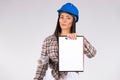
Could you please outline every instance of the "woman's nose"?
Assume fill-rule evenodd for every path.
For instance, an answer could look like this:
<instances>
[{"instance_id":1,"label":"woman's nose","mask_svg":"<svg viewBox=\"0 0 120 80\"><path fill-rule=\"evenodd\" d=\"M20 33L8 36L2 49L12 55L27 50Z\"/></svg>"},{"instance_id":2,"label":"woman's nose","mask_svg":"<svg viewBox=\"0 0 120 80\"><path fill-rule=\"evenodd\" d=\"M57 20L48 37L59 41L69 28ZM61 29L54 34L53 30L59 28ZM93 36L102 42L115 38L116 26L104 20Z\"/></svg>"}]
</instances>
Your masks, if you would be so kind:
<instances>
[{"instance_id":1,"label":"woman's nose","mask_svg":"<svg viewBox=\"0 0 120 80\"><path fill-rule=\"evenodd\" d=\"M65 19L67 18L63 18L63 21L65 24L67 20Z\"/></svg>"}]
</instances>

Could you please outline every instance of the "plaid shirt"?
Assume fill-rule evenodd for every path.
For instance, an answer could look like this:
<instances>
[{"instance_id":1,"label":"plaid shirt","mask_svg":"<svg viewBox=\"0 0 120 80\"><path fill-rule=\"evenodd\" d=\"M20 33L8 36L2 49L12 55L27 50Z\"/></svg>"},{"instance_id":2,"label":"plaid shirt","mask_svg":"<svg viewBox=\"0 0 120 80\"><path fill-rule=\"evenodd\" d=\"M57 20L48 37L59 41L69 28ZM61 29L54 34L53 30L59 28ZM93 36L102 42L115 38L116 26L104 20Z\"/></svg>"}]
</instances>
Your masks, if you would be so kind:
<instances>
[{"instance_id":1,"label":"plaid shirt","mask_svg":"<svg viewBox=\"0 0 120 80\"><path fill-rule=\"evenodd\" d=\"M52 70L52 72L51 72L53 76L55 79L56 80L60 80L61 78L63 79L67 74L67 72L59 72L58 69L58 45L57 38L53 35L52 35L48 37L44 40L44 42L42 46L42 50L41 55L39 60L39 64L36 71L36 76L35 74L34 80L43 80L44 77L47 69L48 69L48 65ZM84 40L84 55L85 53L87 57L91 58L95 56L96 52L95 48L85 39Z\"/></svg>"}]
</instances>

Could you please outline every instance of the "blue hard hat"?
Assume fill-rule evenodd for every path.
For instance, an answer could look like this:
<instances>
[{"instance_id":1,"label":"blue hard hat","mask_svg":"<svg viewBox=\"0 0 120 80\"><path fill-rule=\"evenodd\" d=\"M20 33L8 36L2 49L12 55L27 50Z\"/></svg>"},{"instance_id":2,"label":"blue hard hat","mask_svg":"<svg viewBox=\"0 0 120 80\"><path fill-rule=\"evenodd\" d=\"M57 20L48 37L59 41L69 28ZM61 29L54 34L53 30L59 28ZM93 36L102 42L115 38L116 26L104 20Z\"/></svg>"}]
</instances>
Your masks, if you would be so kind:
<instances>
[{"instance_id":1,"label":"blue hard hat","mask_svg":"<svg viewBox=\"0 0 120 80\"><path fill-rule=\"evenodd\" d=\"M62 12L66 12L71 14L75 16L76 20L75 18L76 23L79 19L79 12L76 6L75 6L71 3L67 3L65 4L58 10L57 11L58 13Z\"/></svg>"}]
</instances>

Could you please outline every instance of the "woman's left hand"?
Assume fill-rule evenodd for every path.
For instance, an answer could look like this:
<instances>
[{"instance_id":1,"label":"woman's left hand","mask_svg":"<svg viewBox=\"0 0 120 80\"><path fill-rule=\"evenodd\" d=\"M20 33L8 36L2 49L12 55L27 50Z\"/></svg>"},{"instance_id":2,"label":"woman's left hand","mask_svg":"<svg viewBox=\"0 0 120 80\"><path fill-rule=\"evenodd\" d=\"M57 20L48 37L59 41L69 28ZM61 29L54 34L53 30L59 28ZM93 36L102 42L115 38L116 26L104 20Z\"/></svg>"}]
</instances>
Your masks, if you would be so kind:
<instances>
[{"instance_id":1,"label":"woman's left hand","mask_svg":"<svg viewBox=\"0 0 120 80\"><path fill-rule=\"evenodd\" d=\"M67 37L74 40L75 39L77 39L77 34L75 33L71 33L67 34Z\"/></svg>"}]
</instances>

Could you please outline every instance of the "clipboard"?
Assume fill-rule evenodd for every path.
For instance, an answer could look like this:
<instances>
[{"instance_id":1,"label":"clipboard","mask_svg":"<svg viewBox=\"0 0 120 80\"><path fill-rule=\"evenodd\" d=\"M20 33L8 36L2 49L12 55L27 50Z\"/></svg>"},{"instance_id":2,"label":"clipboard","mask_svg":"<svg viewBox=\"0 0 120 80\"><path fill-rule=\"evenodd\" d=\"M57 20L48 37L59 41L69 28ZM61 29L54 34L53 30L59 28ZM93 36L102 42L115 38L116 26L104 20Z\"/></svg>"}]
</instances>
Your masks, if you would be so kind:
<instances>
[{"instance_id":1,"label":"clipboard","mask_svg":"<svg viewBox=\"0 0 120 80\"><path fill-rule=\"evenodd\" d=\"M84 70L84 56L83 45L84 47L83 42L83 38L84 40L83 36L77 36L77 39L73 40L65 36L60 36L58 37L59 47L59 65L58 63L59 67L59 71L75 72L83 72Z\"/></svg>"}]
</instances>

